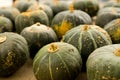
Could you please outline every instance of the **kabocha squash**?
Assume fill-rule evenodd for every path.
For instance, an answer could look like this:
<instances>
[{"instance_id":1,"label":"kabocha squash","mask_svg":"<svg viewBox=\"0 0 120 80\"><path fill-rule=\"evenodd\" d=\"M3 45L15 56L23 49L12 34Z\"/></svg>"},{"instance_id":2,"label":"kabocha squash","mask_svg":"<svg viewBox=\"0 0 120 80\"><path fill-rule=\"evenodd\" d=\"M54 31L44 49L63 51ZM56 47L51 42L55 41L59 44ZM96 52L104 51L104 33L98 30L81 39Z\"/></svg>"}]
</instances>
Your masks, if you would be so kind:
<instances>
[{"instance_id":1,"label":"kabocha squash","mask_svg":"<svg viewBox=\"0 0 120 80\"><path fill-rule=\"evenodd\" d=\"M111 38L113 43L120 43L120 19L116 19L111 21L106 25L105 25L104 29L107 31Z\"/></svg>"},{"instance_id":2,"label":"kabocha squash","mask_svg":"<svg viewBox=\"0 0 120 80\"><path fill-rule=\"evenodd\" d=\"M102 47L97 49L93 52L92 52L88 58L87 63L87 79L90 80L119 80L120 78L120 73L119 75L120 71L119 69L120 67L120 44L113 44L115 45L110 45Z\"/></svg>"},{"instance_id":3,"label":"kabocha squash","mask_svg":"<svg viewBox=\"0 0 120 80\"><path fill-rule=\"evenodd\" d=\"M58 36L59 39L61 39L64 34L69 30L72 28L77 26L81 24L92 24L92 20L90 16L86 13L82 11L78 10L74 10L74 9L73 5L70 5L70 10L64 11L63 11L59 13L54 17L52 22L51 25L51 26L54 30Z\"/></svg>"},{"instance_id":4,"label":"kabocha squash","mask_svg":"<svg viewBox=\"0 0 120 80\"><path fill-rule=\"evenodd\" d=\"M32 5L36 4L38 3L34 0L30 1L32 0L17 0L13 3L13 7L16 7L20 12L24 12Z\"/></svg>"},{"instance_id":5,"label":"kabocha squash","mask_svg":"<svg viewBox=\"0 0 120 80\"><path fill-rule=\"evenodd\" d=\"M12 22L9 18L1 16L0 17L0 33L5 32L12 32L13 30L13 26Z\"/></svg>"},{"instance_id":6,"label":"kabocha squash","mask_svg":"<svg viewBox=\"0 0 120 80\"><path fill-rule=\"evenodd\" d=\"M103 7L116 7L120 8L120 0L111 0L113 1L109 0L111 1L106 2Z\"/></svg>"},{"instance_id":7,"label":"kabocha squash","mask_svg":"<svg viewBox=\"0 0 120 80\"><path fill-rule=\"evenodd\" d=\"M26 10L29 11L39 10L37 9L42 10L47 14L47 15L49 19L50 24L53 18L53 13L52 9L48 6L44 4L38 4L40 5L34 4L36 5L32 5Z\"/></svg>"},{"instance_id":8,"label":"kabocha squash","mask_svg":"<svg viewBox=\"0 0 120 80\"><path fill-rule=\"evenodd\" d=\"M100 9L97 15L96 19L95 24L101 27L104 27L106 24L115 19L120 18L120 9L115 7L108 7Z\"/></svg>"},{"instance_id":9,"label":"kabocha squash","mask_svg":"<svg viewBox=\"0 0 120 80\"><path fill-rule=\"evenodd\" d=\"M8 18L12 21L13 25L13 29L15 32L15 19L20 13L18 9L13 7L3 7L1 8L0 9L0 16L3 16Z\"/></svg>"},{"instance_id":10,"label":"kabocha squash","mask_svg":"<svg viewBox=\"0 0 120 80\"><path fill-rule=\"evenodd\" d=\"M21 36L15 33L9 32L4 32L6 33L1 33L0 36L0 75L1 77L8 76L12 75L13 74L24 65L24 64L27 60L29 54L28 47L26 40Z\"/></svg>"},{"instance_id":11,"label":"kabocha squash","mask_svg":"<svg viewBox=\"0 0 120 80\"><path fill-rule=\"evenodd\" d=\"M94 50L105 45L107 45L112 44L111 39L107 32L103 29L98 26L94 25L80 25L68 31L63 37L62 41L65 42L66 42L73 45L78 49L80 54L81 54L83 62L82 71L85 71L86 69L86 61L90 53Z\"/></svg>"},{"instance_id":12,"label":"kabocha squash","mask_svg":"<svg viewBox=\"0 0 120 80\"><path fill-rule=\"evenodd\" d=\"M99 9L99 4L98 0L74 0L73 3L75 9L84 11L90 15L91 17L96 16L97 13Z\"/></svg>"},{"instance_id":13,"label":"kabocha squash","mask_svg":"<svg viewBox=\"0 0 120 80\"><path fill-rule=\"evenodd\" d=\"M48 1L44 3L44 4L49 6L52 10L53 12L53 16L54 16L58 13L69 9L69 5L67 1L54 0L52 1Z\"/></svg>"},{"instance_id":14,"label":"kabocha squash","mask_svg":"<svg viewBox=\"0 0 120 80\"><path fill-rule=\"evenodd\" d=\"M77 49L73 46L67 43L58 42L54 42L54 43L49 44L40 49L36 56L35 57L33 63L33 67L34 75L36 76L37 80L75 80L75 79L78 75L81 69L82 61L81 57Z\"/></svg>"},{"instance_id":15,"label":"kabocha squash","mask_svg":"<svg viewBox=\"0 0 120 80\"><path fill-rule=\"evenodd\" d=\"M49 43L53 42L58 41L56 33L53 31L53 29L42 24L38 23L34 24L32 26L24 28L21 33L21 34L27 41L29 46L30 52L31 59L32 57L33 59L36 53L37 53L40 48Z\"/></svg>"},{"instance_id":16,"label":"kabocha squash","mask_svg":"<svg viewBox=\"0 0 120 80\"><path fill-rule=\"evenodd\" d=\"M49 25L49 21L48 17L44 11L42 10L36 10L34 11L24 12L18 15L15 20L15 25L17 26L15 26L17 34L18 33L20 33L25 27L32 26L30 25L37 23L35 22L40 22L42 24Z\"/></svg>"}]
</instances>

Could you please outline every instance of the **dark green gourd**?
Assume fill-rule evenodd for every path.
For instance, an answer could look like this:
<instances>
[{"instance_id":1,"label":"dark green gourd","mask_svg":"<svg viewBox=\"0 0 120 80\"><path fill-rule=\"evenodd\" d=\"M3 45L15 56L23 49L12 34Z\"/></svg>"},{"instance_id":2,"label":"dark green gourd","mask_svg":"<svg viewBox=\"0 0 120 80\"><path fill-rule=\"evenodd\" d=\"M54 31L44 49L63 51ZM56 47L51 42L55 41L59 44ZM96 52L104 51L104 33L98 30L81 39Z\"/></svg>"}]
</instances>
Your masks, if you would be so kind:
<instances>
[{"instance_id":1,"label":"dark green gourd","mask_svg":"<svg viewBox=\"0 0 120 80\"><path fill-rule=\"evenodd\" d=\"M81 54L83 62L83 65L82 70L85 71L86 69L86 61L91 52L100 47L107 45L112 44L111 38L110 37L106 31L98 26L94 25L80 25L68 31L63 37L62 41L65 42L66 42L73 45L78 49L80 54Z\"/></svg>"},{"instance_id":2,"label":"dark green gourd","mask_svg":"<svg viewBox=\"0 0 120 80\"><path fill-rule=\"evenodd\" d=\"M39 23L35 23L37 24L33 24L32 26L27 27L22 30L21 34L27 41L29 46L30 54L31 58L35 58L34 57L39 50L41 48L45 45L49 43L58 41L56 33L53 31L53 29L45 25Z\"/></svg>"},{"instance_id":3,"label":"dark green gourd","mask_svg":"<svg viewBox=\"0 0 120 80\"><path fill-rule=\"evenodd\" d=\"M75 9L84 11L90 15L91 17L96 16L96 15L100 8L100 5L98 0L74 0L73 3Z\"/></svg>"},{"instance_id":4,"label":"dark green gourd","mask_svg":"<svg viewBox=\"0 0 120 80\"><path fill-rule=\"evenodd\" d=\"M107 31L111 38L113 43L115 44L120 43L120 19L115 19L111 21L103 27L105 28L104 29Z\"/></svg>"},{"instance_id":5,"label":"dark green gourd","mask_svg":"<svg viewBox=\"0 0 120 80\"><path fill-rule=\"evenodd\" d=\"M8 18L6 17L0 16L0 33L5 32L12 32L13 30L13 25L12 21Z\"/></svg>"},{"instance_id":6,"label":"dark green gourd","mask_svg":"<svg viewBox=\"0 0 120 80\"><path fill-rule=\"evenodd\" d=\"M66 11L63 11L57 14L53 19L51 26L54 30L56 33L59 39L63 38L62 37L66 32L74 27L75 27L81 24L92 24L92 20L90 16L86 13L82 11L78 10L74 10L74 9L73 5L70 5L70 9Z\"/></svg>"},{"instance_id":7,"label":"dark green gourd","mask_svg":"<svg viewBox=\"0 0 120 80\"><path fill-rule=\"evenodd\" d=\"M75 79L78 75L79 74L81 69L82 61L81 57L77 49L73 46L67 43L59 42L53 42L55 43L51 43L47 45L40 49L36 56L35 57L33 63L33 67L34 75L36 76L37 80L75 80Z\"/></svg>"},{"instance_id":8,"label":"dark green gourd","mask_svg":"<svg viewBox=\"0 0 120 80\"><path fill-rule=\"evenodd\" d=\"M120 78L119 74L120 72L119 67L120 69L120 44L112 44L114 45L110 45L102 47L97 49L93 52L92 52L88 58L86 66L87 66L87 79L90 80L119 80Z\"/></svg>"},{"instance_id":9,"label":"dark green gourd","mask_svg":"<svg viewBox=\"0 0 120 80\"><path fill-rule=\"evenodd\" d=\"M18 15L15 20L15 26L16 24L15 28L16 26L16 32L19 33L26 27L30 26L36 23L36 22L40 22L42 24L49 25L49 20L47 14L42 10L36 10L34 11L24 12Z\"/></svg>"},{"instance_id":10,"label":"dark green gourd","mask_svg":"<svg viewBox=\"0 0 120 80\"><path fill-rule=\"evenodd\" d=\"M26 41L23 37L18 34L10 32L6 32L4 33L0 33L0 76L9 76L13 74L22 67L27 60L28 58L29 53L28 48L27 42Z\"/></svg>"}]
</instances>

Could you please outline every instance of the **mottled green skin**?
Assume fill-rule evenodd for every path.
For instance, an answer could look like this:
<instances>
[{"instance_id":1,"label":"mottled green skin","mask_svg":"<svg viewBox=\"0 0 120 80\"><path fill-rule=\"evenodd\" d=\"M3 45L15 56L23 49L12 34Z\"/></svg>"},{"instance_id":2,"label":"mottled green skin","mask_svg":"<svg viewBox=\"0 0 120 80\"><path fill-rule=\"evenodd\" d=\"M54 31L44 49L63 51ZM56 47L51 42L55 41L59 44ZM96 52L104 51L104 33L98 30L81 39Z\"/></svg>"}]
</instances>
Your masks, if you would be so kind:
<instances>
[{"instance_id":1,"label":"mottled green skin","mask_svg":"<svg viewBox=\"0 0 120 80\"><path fill-rule=\"evenodd\" d=\"M64 11L59 13L54 17L52 21L51 26L54 30L56 33L60 30L55 30L56 25L62 25L63 22L65 21L72 24L71 28L75 27L81 24L92 24L92 20L90 16L86 13L82 11L78 10L74 10L73 12L70 12L70 10L66 10L68 11ZM63 35L62 36L58 36L59 38L60 39L61 39ZM58 33L57 35L59 35ZM60 26L60 27L61 27L62 26ZM66 26L65 25L65 27L66 27ZM62 31L61 30L61 32L62 32Z\"/></svg>"},{"instance_id":2,"label":"mottled green skin","mask_svg":"<svg viewBox=\"0 0 120 80\"><path fill-rule=\"evenodd\" d=\"M99 11L97 16L96 19L95 24L101 27L104 27L106 24L115 19L120 18L120 9L119 8L111 7L108 7L100 9L100 11Z\"/></svg>"},{"instance_id":3,"label":"mottled green skin","mask_svg":"<svg viewBox=\"0 0 120 80\"><path fill-rule=\"evenodd\" d=\"M0 76L9 76L16 72L16 71L22 67L27 60L28 54L29 56L28 46L26 40L21 36L15 33L9 32L4 32L6 33L1 33L0 36L0 38L4 36L6 36L7 40L6 38L6 41L2 42L0 42Z\"/></svg>"},{"instance_id":4,"label":"mottled green skin","mask_svg":"<svg viewBox=\"0 0 120 80\"><path fill-rule=\"evenodd\" d=\"M39 5L32 5L26 10L31 11L33 11L39 9L44 11L47 15L49 19L50 25L53 18L53 11L52 10L49 6L42 4Z\"/></svg>"},{"instance_id":5,"label":"mottled green skin","mask_svg":"<svg viewBox=\"0 0 120 80\"><path fill-rule=\"evenodd\" d=\"M87 66L87 79L90 80L120 80L120 69L119 71L120 65L119 66L120 62L120 56L116 56L115 53L116 50L119 49L120 49L120 44L113 44L115 45L110 45L102 47L98 49L97 49L93 52L91 54L88 58L86 66Z\"/></svg>"},{"instance_id":6,"label":"mottled green skin","mask_svg":"<svg viewBox=\"0 0 120 80\"><path fill-rule=\"evenodd\" d=\"M40 10L35 10L37 11L34 11L22 13L16 17L15 22L16 27L15 25L16 29L16 32L19 33L26 27L31 26L31 25L37 23L35 22L40 22L42 24L49 25L49 21L48 17L44 11Z\"/></svg>"},{"instance_id":7,"label":"mottled green skin","mask_svg":"<svg viewBox=\"0 0 120 80\"><path fill-rule=\"evenodd\" d=\"M81 57L77 49L73 46L69 44L60 42L54 42L56 43L52 43L47 45L40 49L36 56L35 57L33 63L33 70L35 75L37 79L38 80L75 80L75 79L78 75L81 69L82 62ZM48 51L48 48L49 50L51 44L58 45L56 46L60 49L56 51L51 53L51 52Z\"/></svg>"},{"instance_id":8,"label":"mottled green skin","mask_svg":"<svg viewBox=\"0 0 120 80\"><path fill-rule=\"evenodd\" d=\"M17 8L20 12L24 12L32 5L36 4L38 3L34 0L33 1L27 0L18 0L13 3L14 5L13 6Z\"/></svg>"},{"instance_id":9,"label":"mottled green skin","mask_svg":"<svg viewBox=\"0 0 120 80\"><path fill-rule=\"evenodd\" d=\"M20 13L18 9L13 7L3 7L5 8L0 8L0 16L3 16L8 18L12 21L13 25L13 31L15 31L15 19Z\"/></svg>"},{"instance_id":10,"label":"mottled green skin","mask_svg":"<svg viewBox=\"0 0 120 80\"><path fill-rule=\"evenodd\" d=\"M13 30L13 26L12 22L9 18L1 16L0 17L0 33L5 32L12 32Z\"/></svg>"},{"instance_id":11,"label":"mottled green skin","mask_svg":"<svg viewBox=\"0 0 120 80\"><path fill-rule=\"evenodd\" d=\"M49 6L53 11L53 16L54 16L58 13L69 9L69 3L68 5L67 1L60 1L54 2L56 1L51 1L49 2L50 1L44 3L44 4Z\"/></svg>"},{"instance_id":12,"label":"mottled green skin","mask_svg":"<svg viewBox=\"0 0 120 80\"><path fill-rule=\"evenodd\" d=\"M77 0L73 1L73 4L75 9L84 11L90 15L91 17L96 16L97 13L99 9L99 4L97 0Z\"/></svg>"},{"instance_id":13,"label":"mottled green skin","mask_svg":"<svg viewBox=\"0 0 120 80\"><path fill-rule=\"evenodd\" d=\"M27 40L29 46L30 52L30 54L31 58L35 58L34 57L39 50L40 48L49 43L58 41L56 33L54 32L52 28L46 26L41 24L39 25L35 24L29 27L24 28L22 32L21 31L21 35Z\"/></svg>"},{"instance_id":14,"label":"mottled green skin","mask_svg":"<svg viewBox=\"0 0 120 80\"><path fill-rule=\"evenodd\" d=\"M115 19L111 21L108 23L108 24L104 26L104 29L107 31L111 38L113 43L115 44L120 43L120 19Z\"/></svg>"},{"instance_id":15,"label":"mottled green skin","mask_svg":"<svg viewBox=\"0 0 120 80\"><path fill-rule=\"evenodd\" d=\"M86 69L86 61L90 53L95 50L95 49L103 46L106 45L112 44L111 39L107 32L103 29L97 26L93 25L80 25L74 28L69 31L64 35L62 40L64 41L62 42L66 42L73 45L78 49L80 54L81 54L83 62L82 71L85 71ZM86 26L88 26L90 27L86 30L84 30Z\"/></svg>"}]
</instances>

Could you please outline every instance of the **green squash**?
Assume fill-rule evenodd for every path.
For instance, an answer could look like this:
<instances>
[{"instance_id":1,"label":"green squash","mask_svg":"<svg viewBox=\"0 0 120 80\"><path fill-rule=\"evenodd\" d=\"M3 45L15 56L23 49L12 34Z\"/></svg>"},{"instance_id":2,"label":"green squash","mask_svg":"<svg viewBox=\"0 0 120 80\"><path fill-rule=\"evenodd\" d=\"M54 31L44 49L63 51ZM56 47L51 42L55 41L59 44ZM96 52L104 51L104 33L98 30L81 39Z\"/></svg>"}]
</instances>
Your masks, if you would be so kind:
<instances>
[{"instance_id":1,"label":"green squash","mask_svg":"<svg viewBox=\"0 0 120 80\"><path fill-rule=\"evenodd\" d=\"M104 28L108 33L110 36L112 40L112 42L118 44L116 43L120 43L120 19L115 19L111 21L106 25L105 24Z\"/></svg>"},{"instance_id":2,"label":"green squash","mask_svg":"<svg viewBox=\"0 0 120 80\"><path fill-rule=\"evenodd\" d=\"M20 12L26 12L27 9L32 5L37 4L37 1L33 0L32 1L30 0L16 0L15 2L14 0L13 7L17 8Z\"/></svg>"},{"instance_id":3,"label":"green squash","mask_svg":"<svg viewBox=\"0 0 120 80\"><path fill-rule=\"evenodd\" d=\"M102 6L105 7L116 7L120 8L120 0L111 0L107 2Z\"/></svg>"},{"instance_id":4,"label":"green squash","mask_svg":"<svg viewBox=\"0 0 120 80\"><path fill-rule=\"evenodd\" d=\"M12 22L9 18L1 16L0 17L0 33L7 32L12 32L13 30L13 26Z\"/></svg>"},{"instance_id":5,"label":"green squash","mask_svg":"<svg viewBox=\"0 0 120 80\"><path fill-rule=\"evenodd\" d=\"M1 7L0 10L0 16L3 16L8 18L12 21L13 25L13 31L15 31L15 19L20 13L18 9L14 7Z\"/></svg>"},{"instance_id":6,"label":"green squash","mask_svg":"<svg viewBox=\"0 0 120 80\"><path fill-rule=\"evenodd\" d=\"M87 59L91 52L98 48L103 46L106 45L112 44L111 38L110 37L106 31L98 26L94 25L80 25L68 31L63 37L62 41L65 42L66 42L73 45L78 49L80 54L81 54L83 62L82 71L85 71L86 69L86 63Z\"/></svg>"},{"instance_id":7,"label":"green squash","mask_svg":"<svg viewBox=\"0 0 120 80\"><path fill-rule=\"evenodd\" d=\"M54 16L58 13L69 9L69 5L67 1L54 0L52 1L48 1L44 3L44 4L49 6L52 10L53 12L53 16Z\"/></svg>"},{"instance_id":8,"label":"green squash","mask_svg":"<svg viewBox=\"0 0 120 80\"><path fill-rule=\"evenodd\" d=\"M56 33L53 31L53 29L42 24L38 23L34 24L32 26L24 28L21 33L21 34L27 41L29 46L30 54L31 58L35 58L34 57L40 48L41 48L45 45L49 43L58 41Z\"/></svg>"},{"instance_id":9,"label":"green squash","mask_svg":"<svg viewBox=\"0 0 120 80\"><path fill-rule=\"evenodd\" d=\"M26 10L29 11L39 10L37 9L42 10L47 14L47 15L49 19L50 25L53 18L53 13L52 9L48 6L44 4L38 4L40 5L34 4L36 5L32 5Z\"/></svg>"},{"instance_id":10,"label":"green squash","mask_svg":"<svg viewBox=\"0 0 120 80\"><path fill-rule=\"evenodd\" d=\"M27 60L28 58L29 53L28 48L28 46L26 40L21 36L15 33L10 32L6 32L4 33L0 33L0 76L2 77L9 76L13 74L22 67Z\"/></svg>"},{"instance_id":11,"label":"green squash","mask_svg":"<svg viewBox=\"0 0 120 80\"><path fill-rule=\"evenodd\" d=\"M34 11L24 12L18 15L15 20L15 24L16 32L19 33L26 27L31 26L31 25L37 23L35 22L40 22L42 24L49 25L49 20L47 14L42 10L36 10Z\"/></svg>"},{"instance_id":12,"label":"green squash","mask_svg":"<svg viewBox=\"0 0 120 80\"><path fill-rule=\"evenodd\" d=\"M115 7L108 7L100 9L97 15L95 22L95 24L101 27L104 27L106 24L115 19L120 18L120 9Z\"/></svg>"},{"instance_id":13,"label":"green squash","mask_svg":"<svg viewBox=\"0 0 120 80\"><path fill-rule=\"evenodd\" d=\"M90 16L86 13L82 11L78 10L74 10L72 6L71 4L70 10L64 11L61 12L56 15L53 19L51 26L53 28L57 35L60 40L62 37L66 32L74 27L75 27L81 24L92 24L92 20Z\"/></svg>"},{"instance_id":14,"label":"green squash","mask_svg":"<svg viewBox=\"0 0 120 80\"><path fill-rule=\"evenodd\" d=\"M40 49L35 57L33 61L33 68L34 74L37 79L38 80L75 80L75 79L78 75L81 69L82 61L81 57L77 49L73 46L67 43L58 42L54 42L54 43L49 44Z\"/></svg>"},{"instance_id":15,"label":"green squash","mask_svg":"<svg viewBox=\"0 0 120 80\"><path fill-rule=\"evenodd\" d=\"M98 1L96 0L74 0L73 3L75 9L84 11L90 15L91 17L96 16L97 13L100 7L98 6L100 6Z\"/></svg>"},{"instance_id":16,"label":"green squash","mask_svg":"<svg viewBox=\"0 0 120 80\"><path fill-rule=\"evenodd\" d=\"M120 80L120 74L119 76L120 70L119 71L120 65L120 44L113 44L115 45L110 45L102 47L97 49L93 52L92 52L88 58L86 66L87 66L87 79L90 80Z\"/></svg>"}]
</instances>

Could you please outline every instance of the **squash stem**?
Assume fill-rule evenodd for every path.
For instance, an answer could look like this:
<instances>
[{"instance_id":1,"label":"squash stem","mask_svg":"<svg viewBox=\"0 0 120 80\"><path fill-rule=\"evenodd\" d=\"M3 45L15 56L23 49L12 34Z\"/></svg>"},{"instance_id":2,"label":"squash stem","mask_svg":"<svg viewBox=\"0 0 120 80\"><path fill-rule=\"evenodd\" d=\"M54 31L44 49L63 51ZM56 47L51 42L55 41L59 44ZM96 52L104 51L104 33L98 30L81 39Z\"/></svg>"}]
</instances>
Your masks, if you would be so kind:
<instances>
[{"instance_id":1,"label":"squash stem","mask_svg":"<svg viewBox=\"0 0 120 80\"><path fill-rule=\"evenodd\" d=\"M42 25L38 22L35 24L38 26Z\"/></svg>"},{"instance_id":2,"label":"squash stem","mask_svg":"<svg viewBox=\"0 0 120 80\"><path fill-rule=\"evenodd\" d=\"M88 25L85 25L83 30L86 31L90 28Z\"/></svg>"},{"instance_id":3,"label":"squash stem","mask_svg":"<svg viewBox=\"0 0 120 80\"><path fill-rule=\"evenodd\" d=\"M117 51L116 49L114 53L116 56L120 56L120 49L117 49Z\"/></svg>"},{"instance_id":4,"label":"squash stem","mask_svg":"<svg viewBox=\"0 0 120 80\"><path fill-rule=\"evenodd\" d=\"M73 13L74 11L74 7L72 3L69 7L70 12Z\"/></svg>"},{"instance_id":5,"label":"squash stem","mask_svg":"<svg viewBox=\"0 0 120 80\"><path fill-rule=\"evenodd\" d=\"M120 2L120 0L117 0L117 2Z\"/></svg>"},{"instance_id":6,"label":"squash stem","mask_svg":"<svg viewBox=\"0 0 120 80\"><path fill-rule=\"evenodd\" d=\"M2 43L6 41L7 37L5 36L1 36L0 39L0 43Z\"/></svg>"},{"instance_id":7,"label":"squash stem","mask_svg":"<svg viewBox=\"0 0 120 80\"><path fill-rule=\"evenodd\" d=\"M54 44L50 44L50 49L49 47L48 52L52 53L58 51L59 50L58 46Z\"/></svg>"},{"instance_id":8,"label":"squash stem","mask_svg":"<svg viewBox=\"0 0 120 80\"><path fill-rule=\"evenodd\" d=\"M59 0L54 0L54 2L57 6Z\"/></svg>"}]
</instances>

